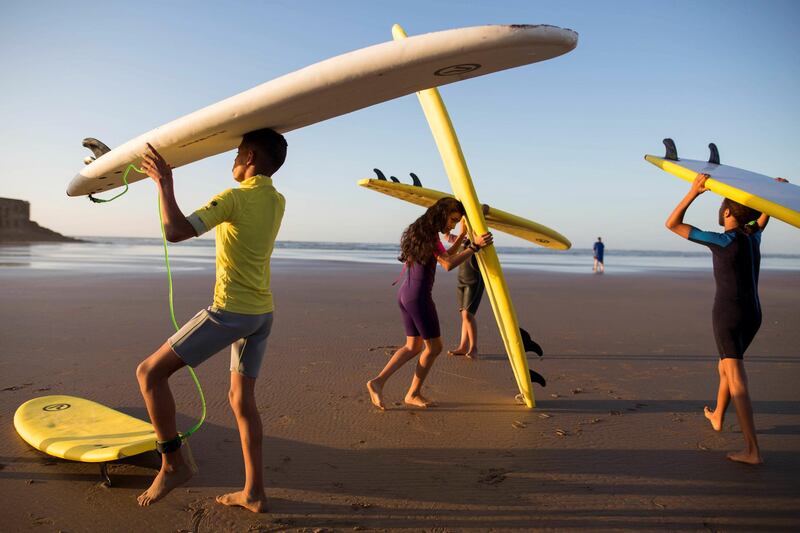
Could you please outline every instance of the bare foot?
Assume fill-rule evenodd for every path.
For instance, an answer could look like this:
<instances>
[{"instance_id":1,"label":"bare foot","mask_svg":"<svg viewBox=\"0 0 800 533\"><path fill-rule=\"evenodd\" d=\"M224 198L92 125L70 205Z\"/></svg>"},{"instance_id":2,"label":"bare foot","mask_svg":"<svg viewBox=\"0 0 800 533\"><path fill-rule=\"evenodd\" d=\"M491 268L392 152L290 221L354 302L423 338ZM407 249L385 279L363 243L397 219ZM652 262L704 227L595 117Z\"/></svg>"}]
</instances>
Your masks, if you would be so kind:
<instances>
[{"instance_id":1,"label":"bare foot","mask_svg":"<svg viewBox=\"0 0 800 533\"><path fill-rule=\"evenodd\" d=\"M723 419L722 416L717 416L714 411L713 411L706 406L704 408L704 416L709 420L711 424L713 429L718 432L722 430Z\"/></svg>"},{"instance_id":2,"label":"bare foot","mask_svg":"<svg viewBox=\"0 0 800 533\"><path fill-rule=\"evenodd\" d=\"M478 350L476 349L474 349L464 354L467 358L472 359L478 359Z\"/></svg>"},{"instance_id":3,"label":"bare foot","mask_svg":"<svg viewBox=\"0 0 800 533\"><path fill-rule=\"evenodd\" d=\"M366 386L369 393L370 399L373 405L382 410L385 410L385 406L383 402L382 395L382 386L376 383L374 379L367 382Z\"/></svg>"},{"instance_id":4,"label":"bare foot","mask_svg":"<svg viewBox=\"0 0 800 533\"><path fill-rule=\"evenodd\" d=\"M413 395L407 394L404 400L406 404L417 407L424 408L435 406L435 403L425 398L421 395Z\"/></svg>"},{"instance_id":5,"label":"bare foot","mask_svg":"<svg viewBox=\"0 0 800 533\"><path fill-rule=\"evenodd\" d=\"M726 455L728 459L733 461L740 462L753 465L759 465L763 463L763 459L758 452L753 452L744 451L740 452L731 452Z\"/></svg>"},{"instance_id":6,"label":"bare foot","mask_svg":"<svg viewBox=\"0 0 800 533\"><path fill-rule=\"evenodd\" d=\"M170 467L163 465L150 487L140 495L137 499L140 506L147 506L161 499L174 489L188 481L193 475L191 470L188 465L183 465L176 467Z\"/></svg>"},{"instance_id":7,"label":"bare foot","mask_svg":"<svg viewBox=\"0 0 800 533\"><path fill-rule=\"evenodd\" d=\"M459 347L448 351L447 354L449 356L462 356L467 355L467 348Z\"/></svg>"},{"instance_id":8,"label":"bare foot","mask_svg":"<svg viewBox=\"0 0 800 533\"><path fill-rule=\"evenodd\" d=\"M237 506L242 507L256 513L263 513L267 512L267 498L263 492L257 496L248 495L243 491L236 492L222 495L216 497L216 501L221 504L228 506Z\"/></svg>"}]
</instances>

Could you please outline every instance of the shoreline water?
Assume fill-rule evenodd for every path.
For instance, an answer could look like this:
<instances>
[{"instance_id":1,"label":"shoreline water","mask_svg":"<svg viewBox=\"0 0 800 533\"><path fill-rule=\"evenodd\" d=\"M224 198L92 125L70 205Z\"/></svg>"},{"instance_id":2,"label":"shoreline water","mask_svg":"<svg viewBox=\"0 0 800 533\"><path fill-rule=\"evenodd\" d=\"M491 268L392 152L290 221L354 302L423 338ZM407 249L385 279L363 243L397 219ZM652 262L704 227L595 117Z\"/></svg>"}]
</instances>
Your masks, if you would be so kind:
<instances>
[{"instance_id":1,"label":"shoreline water","mask_svg":"<svg viewBox=\"0 0 800 533\"><path fill-rule=\"evenodd\" d=\"M88 242L74 243L54 243L6 244L0 247L0 276L9 276L48 272L89 272L93 274L164 272L164 246L160 239L146 238L92 238ZM278 268L303 262L358 263L381 265L399 265L397 259L398 247L392 244L378 244L278 241L273 254L273 267ZM617 250L606 253L606 275L622 275L663 274L679 271L711 271L711 255L706 249L693 252L674 252L639 250ZM498 247L498 255L505 270L591 274L592 254L591 249L574 249L566 251L557 251L539 248ZM214 241L210 238L169 245L170 265L175 272L214 271ZM762 256L762 271L800 272L800 254L774 254Z\"/></svg>"}]
</instances>

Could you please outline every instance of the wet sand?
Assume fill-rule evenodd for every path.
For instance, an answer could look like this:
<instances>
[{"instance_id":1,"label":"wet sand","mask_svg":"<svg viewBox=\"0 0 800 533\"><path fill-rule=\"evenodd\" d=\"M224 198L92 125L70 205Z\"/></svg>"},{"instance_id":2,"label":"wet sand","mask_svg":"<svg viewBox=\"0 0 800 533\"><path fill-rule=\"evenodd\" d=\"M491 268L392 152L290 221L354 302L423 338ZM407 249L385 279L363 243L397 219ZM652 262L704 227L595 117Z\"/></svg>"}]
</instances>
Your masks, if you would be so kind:
<instances>
[{"instance_id":1,"label":"wet sand","mask_svg":"<svg viewBox=\"0 0 800 533\"><path fill-rule=\"evenodd\" d=\"M538 407L530 411L514 404L515 384L486 300L478 313L481 355L477 362L441 355L429 377L426 393L440 405L432 410L409 409L400 403L411 378L411 365L399 372L385 387L386 413L372 408L363 384L380 370L403 335L392 285L400 268L376 265L281 261L273 266L276 319L257 393L265 428L265 468L271 512L260 516L215 504L214 495L239 489L244 479L238 435L227 401L229 355L221 353L197 370L208 402L208 421L190 441L200 474L149 509L136 506L136 496L149 485L159 462L153 453L111 465L112 489L101 485L98 466L57 460L32 449L13 430L13 412L20 403L43 394L81 395L146 419L134 374L135 366L171 333L163 276L120 277L112 275L0 274L0 405L0 453L1 529L11 531L174 531L393 530L462 531L555 529L578 530L797 531L800 522L800 275L764 271L760 289L765 322L746 358L758 432L766 464L756 468L727 461L724 454L744 445L732 406L721 433L714 432L702 416L702 405L713 403L717 385L715 352L710 321L714 286L710 272L596 276L510 271L508 278L521 323L545 349L545 358L531 358L531 366L549 379L546 389L536 387ZM209 303L213 278L207 274L180 274L175 281L176 315L181 322ZM455 345L460 328L455 306L455 274L438 271L435 292L446 348ZM180 427L188 429L201 408L188 372L173 379Z\"/></svg>"}]
</instances>

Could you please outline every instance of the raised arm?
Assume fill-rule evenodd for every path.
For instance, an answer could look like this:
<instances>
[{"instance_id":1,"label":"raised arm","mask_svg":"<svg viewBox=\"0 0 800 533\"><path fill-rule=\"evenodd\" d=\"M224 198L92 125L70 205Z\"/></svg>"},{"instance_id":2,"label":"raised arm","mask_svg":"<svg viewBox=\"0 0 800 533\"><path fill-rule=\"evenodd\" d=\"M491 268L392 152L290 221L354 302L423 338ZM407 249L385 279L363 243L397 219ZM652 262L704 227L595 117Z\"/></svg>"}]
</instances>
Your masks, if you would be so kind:
<instances>
[{"instance_id":1,"label":"raised arm","mask_svg":"<svg viewBox=\"0 0 800 533\"><path fill-rule=\"evenodd\" d=\"M472 243L469 247L453 256L446 254L442 254L436 257L438 262L447 272L458 266L480 250L480 249L492 244L493 238L491 233L486 233L484 235L474 238Z\"/></svg>"},{"instance_id":2,"label":"raised arm","mask_svg":"<svg viewBox=\"0 0 800 533\"><path fill-rule=\"evenodd\" d=\"M691 186L690 190L675 208L666 221L665 225L668 229L682 237L688 239L692 226L683 222L686 211L691 204L699 195L708 190L705 186L705 182L710 177L706 174L698 174Z\"/></svg>"},{"instance_id":3,"label":"raised arm","mask_svg":"<svg viewBox=\"0 0 800 533\"><path fill-rule=\"evenodd\" d=\"M142 168L155 182L159 192L161 211L166 239L171 242L179 242L197 236L194 228L184 215L177 204L174 193L172 170L168 163L156 150L153 146L147 143L148 152L143 155Z\"/></svg>"},{"instance_id":4,"label":"raised arm","mask_svg":"<svg viewBox=\"0 0 800 533\"><path fill-rule=\"evenodd\" d=\"M769 222L770 216L764 213L763 212L757 221L759 228L763 231L766 226ZM780 183L790 183L787 179L781 177L777 177L773 180Z\"/></svg>"},{"instance_id":5,"label":"raised arm","mask_svg":"<svg viewBox=\"0 0 800 533\"><path fill-rule=\"evenodd\" d=\"M460 232L458 236L454 238L451 233L447 241L451 243L451 246L446 250L447 256L453 257L457 255L464 240L466 235L467 227L465 220L463 217L461 223L461 228Z\"/></svg>"}]
</instances>

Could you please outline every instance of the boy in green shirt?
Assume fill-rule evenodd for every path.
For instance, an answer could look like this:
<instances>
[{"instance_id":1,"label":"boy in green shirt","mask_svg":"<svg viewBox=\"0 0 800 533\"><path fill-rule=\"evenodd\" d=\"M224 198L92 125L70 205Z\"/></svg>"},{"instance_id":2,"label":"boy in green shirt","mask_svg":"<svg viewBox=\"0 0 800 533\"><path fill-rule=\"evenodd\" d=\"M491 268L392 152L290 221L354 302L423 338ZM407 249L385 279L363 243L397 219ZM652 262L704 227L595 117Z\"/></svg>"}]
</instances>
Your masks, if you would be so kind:
<instances>
[{"instance_id":1,"label":"boy in green shirt","mask_svg":"<svg viewBox=\"0 0 800 533\"><path fill-rule=\"evenodd\" d=\"M171 242L183 241L216 227L216 279L212 306L202 310L137 367L136 376L158 439L158 449L162 456L161 470L150 487L138 497L139 505L146 506L162 498L173 489L189 480L192 474L180 451L181 440L177 430L174 401L168 383L169 377L185 365L196 366L227 346L231 346L231 382L229 400L237 421L243 452L246 479L244 490L216 497L220 504L243 507L255 512L266 512L262 458L262 424L255 400L254 387L272 325L273 305L270 284L270 259L285 207L285 198L273 188L271 176L283 165L286 154L286 140L270 128L244 134L231 172L240 187L223 191L202 208L185 217L175 201L171 167L150 144L141 166L155 182L159 191L166 238Z\"/></svg>"}]
</instances>

